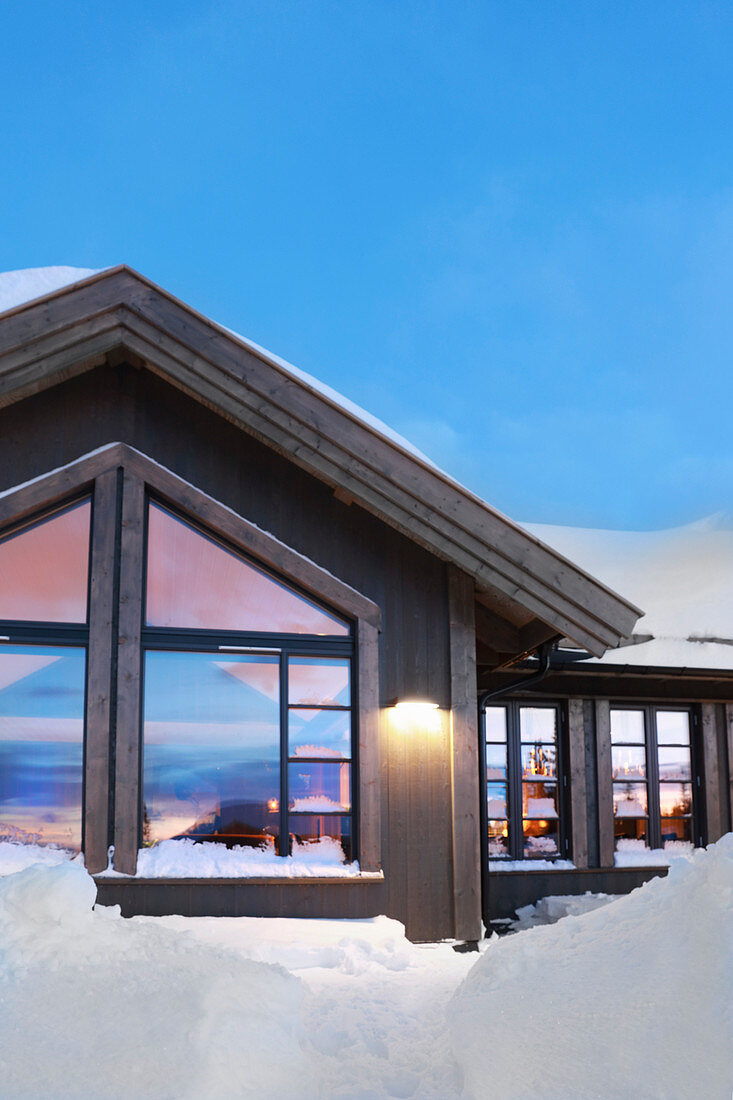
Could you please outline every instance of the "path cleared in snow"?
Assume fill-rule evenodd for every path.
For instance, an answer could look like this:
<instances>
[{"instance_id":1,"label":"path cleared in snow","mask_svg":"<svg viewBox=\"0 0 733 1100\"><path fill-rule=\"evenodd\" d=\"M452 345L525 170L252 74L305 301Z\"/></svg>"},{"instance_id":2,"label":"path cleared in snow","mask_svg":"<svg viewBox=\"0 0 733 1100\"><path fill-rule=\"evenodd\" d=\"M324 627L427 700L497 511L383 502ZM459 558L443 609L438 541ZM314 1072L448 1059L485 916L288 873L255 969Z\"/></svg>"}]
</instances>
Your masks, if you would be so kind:
<instances>
[{"instance_id":1,"label":"path cleared in snow","mask_svg":"<svg viewBox=\"0 0 733 1100\"><path fill-rule=\"evenodd\" d=\"M0 1094L4 1100L211 1100L266 1097L270 1100L527 1100L730 1099L733 1078L733 834L711 848L673 866L669 875L596 909L486 943L482 955L454 953L450 945L415 946L405 940L401 925L384 917L369 921L309 921L178 917L122 919L116 909L93 908L96 886L78 862L27 868L0 881Z\"/></svg>"}]
</instances>

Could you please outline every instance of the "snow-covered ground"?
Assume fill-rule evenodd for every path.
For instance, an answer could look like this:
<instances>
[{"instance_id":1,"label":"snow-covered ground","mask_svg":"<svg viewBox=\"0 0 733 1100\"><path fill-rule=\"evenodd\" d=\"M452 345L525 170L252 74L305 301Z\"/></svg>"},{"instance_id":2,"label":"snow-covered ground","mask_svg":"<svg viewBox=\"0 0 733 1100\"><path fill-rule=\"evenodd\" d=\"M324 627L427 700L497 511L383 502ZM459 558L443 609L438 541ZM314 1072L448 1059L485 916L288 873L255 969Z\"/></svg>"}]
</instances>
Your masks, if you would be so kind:
<instances>
[{"instance_id":1,"label":"snow-covered ground","mask_svg":"<svg viewBox=\"0 0 733 1100\"><path fill-rule=\"evenodd\" d=\"M602 899L556 899L528 923L555 919L563 908L575 915L483 944L481 955L455 953L449 944L417 946L406 941L401 926L393 920L325 921L169 917L121 919L116 909L93 908L96 887L79 862L34 866L0 881L0 1094L4 1100L147 1098L267 1097L276 1100L415 1098L419 1100L577 1100L644 1098L728 1100L733 1082L733 834L709 849L673 864L668 878L654 880L625 898L603 899L603 907L579 913Z\"/></svg>"}]
</instances>

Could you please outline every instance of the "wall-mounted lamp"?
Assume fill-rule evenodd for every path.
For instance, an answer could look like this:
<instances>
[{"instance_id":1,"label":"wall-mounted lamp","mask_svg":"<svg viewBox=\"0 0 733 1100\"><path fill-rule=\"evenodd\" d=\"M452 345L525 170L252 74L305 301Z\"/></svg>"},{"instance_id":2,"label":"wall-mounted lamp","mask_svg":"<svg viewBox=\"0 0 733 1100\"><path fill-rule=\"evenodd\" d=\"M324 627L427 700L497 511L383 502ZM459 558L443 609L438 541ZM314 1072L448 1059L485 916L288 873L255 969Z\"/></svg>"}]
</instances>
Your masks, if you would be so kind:
<instances>
[{"instance_id":1,"label":"wall-mounted lamp","mask_svg":"<svg viewBox=\"0 0 733 1100\"><path fill-rule=\"evenodd\" d=\"M396 699L393 704L393 719L395 726L403 732L413 731L418 732L435 732L440 729L439 704L426 699L414 698Z\"/></svg>"}]
</instances>

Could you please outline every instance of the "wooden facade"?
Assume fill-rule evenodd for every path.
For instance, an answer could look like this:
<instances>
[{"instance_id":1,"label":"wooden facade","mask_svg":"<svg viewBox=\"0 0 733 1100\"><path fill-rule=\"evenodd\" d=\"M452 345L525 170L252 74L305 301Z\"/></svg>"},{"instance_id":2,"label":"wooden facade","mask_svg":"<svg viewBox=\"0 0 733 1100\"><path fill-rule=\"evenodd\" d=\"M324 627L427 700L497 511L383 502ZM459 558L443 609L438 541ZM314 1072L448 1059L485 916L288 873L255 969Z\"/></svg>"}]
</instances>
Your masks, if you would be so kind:
<instances>
[{"instance_id":1,"label":"wooden facade","mask_svg":"<svg viewBox=\"0 0 733 1100\"><path fill-rule=\"evenodd\" d=\"M86 721L84 836L87 864L94 872L104 867L108 845L115 844L115 867L129 877L135 873L139 827L141 649L144 500L149 489L354 622L357 670L358 800L360 879L291 881L98 879L103 903L120 902L124 912L325 916L369 916L383 911L403 922L413 940L478 939L482 918L494 910L481 856L482 802L478 700L481 690L519 678L517 669L505 671L541 644L565 634L598 655L631 632L639 611L391 439L254 347L223 331L127 268L118 268L11 311L0 319L0 530L87 486L95 495ZM614 692L578 689L572 669L541 685L548 698L562 698L567 716L572 850L579 875L611 869L607 797L601 778L608 766L603 717ZM722 694L702 696L706 785L707 834L731 827L727 758L721 754L731 729L728 697ZM395 721L394 701L408 698L437 703L434 722L407 730ZM527 875L508 880L516 895Z\"/></svg>"}]
</instances>

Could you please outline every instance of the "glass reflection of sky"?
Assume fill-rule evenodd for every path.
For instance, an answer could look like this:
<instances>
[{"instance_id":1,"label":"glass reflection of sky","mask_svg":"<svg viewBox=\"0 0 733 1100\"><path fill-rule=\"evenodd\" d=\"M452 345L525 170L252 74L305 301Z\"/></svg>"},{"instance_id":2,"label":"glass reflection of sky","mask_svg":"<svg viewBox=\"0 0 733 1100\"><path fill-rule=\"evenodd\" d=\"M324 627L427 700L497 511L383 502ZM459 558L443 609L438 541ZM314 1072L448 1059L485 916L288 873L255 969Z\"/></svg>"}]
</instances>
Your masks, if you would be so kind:
<instances>
[{"instance_id":1,"label":"glass reflection of sky","mask_svg":"<svg viewBox=\"0 0 733 1100\"><path fill-rule=\"evenodd\" d=\"M292 590L205 534L156 504L149 506L146 622L151 626L346 636L350 633L348 624Z\"/></svg>"},{"instance_id":2,"label":"glass reflection of sky","mask_svg":"<svg viewBox=\"0 0 733 1100\"><path fill-rule=\"evenodd\" d=\"M86 618L91 504L87 499L0 541L0 619L49 622L84 623Z\"/></svg>"},{"instance_id":3,"label":"glass reflection of sky","mask_svg":"<svg viewBox=\"0 0 733 1100\"><path fill-rule=\"evenodd\" d=\"M81 842L81 818L84 710L85 653L79 648L1 645L0 650L0 837L57 845L79 850Z\"/></svg>"},{"instance_id":4,"label":"glass reflection of sky","mask_svg":"<svg viewBox=\"0 0 733 1100\"><path fill-rule=\"evenodd\" d=\"M349 712L313 709L289 710L289 753L291 757L334 757L347 759L351 758L351 725Z\"/></svg>"},{"instance_id":5,"label":"glass reflection of sky","mask_svg":"<svg viewBox=\"0 0 733 1100\"><path fill-rule=\"evenodd\" d=\"M260 843L277 834L279 799L279 660L277 656L232 655L223 660L219 654L198 653L147 652L145 664L144 710L144 842L185 835L201 839L226 838L235 843Z\"/></svg>"},{"instance_id":6,"label":"glass reflection of sky","mask_svg":"<svg viewBox=\"0 0 733 1100\"><path fill-rule=\"evenodd\" d=\"M308 706L331 705L350 706L350 663L349 658L291 657L289 663L289 705L304 705Z\"/></svg>"}]
</instances>

